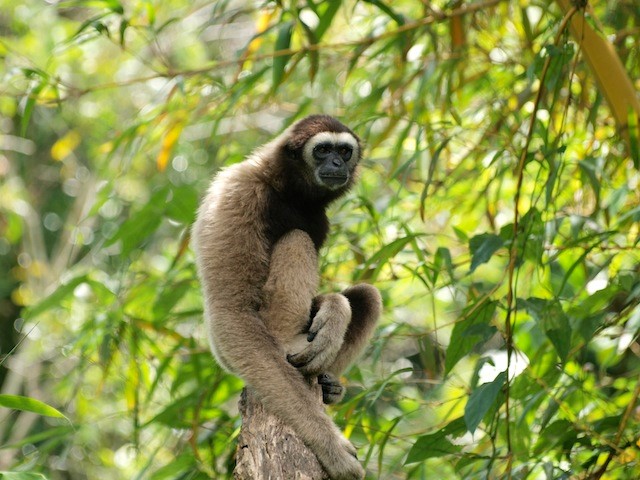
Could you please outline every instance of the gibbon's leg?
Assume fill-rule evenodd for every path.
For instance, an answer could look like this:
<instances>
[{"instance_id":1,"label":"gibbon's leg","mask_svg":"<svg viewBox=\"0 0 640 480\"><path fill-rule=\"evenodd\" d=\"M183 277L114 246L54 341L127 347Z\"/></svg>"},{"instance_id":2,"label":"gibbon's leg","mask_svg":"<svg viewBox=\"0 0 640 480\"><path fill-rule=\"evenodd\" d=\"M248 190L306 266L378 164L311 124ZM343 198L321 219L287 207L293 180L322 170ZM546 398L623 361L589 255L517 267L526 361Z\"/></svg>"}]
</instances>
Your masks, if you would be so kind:
<instances>
[{"instance_id":1,"label":"gibbon's leg","mask_svg":"<svg viewBox=\"0 0 640 480\"><path fill-rule=\"evenodd\" d=\"M358 284L343 291L342 294L347 298L351 308L351 319L346 332L342 346L334 361L325 371L338 377L357 357L361 352L370 338L381 314L382 308L382 300L379 291L374 286L366 284Z\"/></svg>"},{"instance_id":2,"label":"gibbon's leg","mask_svg":"<svg viewBox=\"0 0 640 480\"><path fill-rule=\"evenodd\" d=\"M293 230L282 237L274 246L271 253L269 275L263 289L265 300L260 312L268 329L281 344L288 354L287 358L305 377L314 377L326 370L327 365L332 364L341 348L351 317L351 310L347 298L340 294L331 294L314 297L319 281L317 270L317 254L311 238L302 230Z\"/></svg>"},{"instance_id":3,"label":"gibbon's leg","mask_svg":"<svg viewBox=\"0 0 640 480\"><path fill-rule=\"evenodd\" d=\"M279 417L294 429L304 442L316 455L331 479L358 480L364 478L364 471L357 459L355 448L343 435L327 414L303 376L297 369L286 361L282 347L269 331L257 312L248 310L220 312L224 317L214 327L214 333L220 340L219 345L220 353L239 373L256 394L266 409Z\"/></svg>"},{"instance_id":4,"label":"gibbon's leg","mask_svg":"<svg viewBox=\"0 0 640 480\"><path fill-rule=\"evenodd\" d=\"M344 436L326 413L302 373L289 363L285 357L286 342L308 328L311 305L318 281L316 252L310 237L300 230L295 230L282 237L272 249L269 274L264 289L265 301L259 312L252 311L249 305L244 311L218 312L218 316L229 315L228 319L220 319L214 326L216 336L223 341L218 342L221 357L227 360L253 390L268 411L272 412L293 428L316 455L331 478L357 480L364 477L364 471L357 460L355 448ZM307 333L301 335L306 341Z\"/></svg>"},{"instance_id":5,"label":"gibbon's leg","mask_svg":"<svg viewBox=\"0 0 640 480\"><path fill-rule=\"evenodd\" d=\"M312 302L318 288L319 278L317 270L317 254L313 243L309 235L300 230L294 230L284 235L274 246L271 253L268 278L263 288L264 302L260 310L260 314L270 332L282 345L286 352L292 351L292 344L306 342L306 335L302 333L308 328Z\"/></svg>"}]
</instances>

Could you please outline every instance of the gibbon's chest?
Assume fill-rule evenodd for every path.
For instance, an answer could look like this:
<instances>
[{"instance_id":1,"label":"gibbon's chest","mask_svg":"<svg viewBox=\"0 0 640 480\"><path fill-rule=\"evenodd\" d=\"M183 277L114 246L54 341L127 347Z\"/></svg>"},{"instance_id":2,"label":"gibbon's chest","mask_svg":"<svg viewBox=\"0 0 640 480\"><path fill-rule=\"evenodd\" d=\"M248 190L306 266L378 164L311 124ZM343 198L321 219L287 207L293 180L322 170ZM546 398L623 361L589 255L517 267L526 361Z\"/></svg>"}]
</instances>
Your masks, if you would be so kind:
<instances>
[{"instance_id":1,"label":"gibbon's chest","mask_svg":"<svg viewBox=\"0 0 640 480\"><path fill-rule=\"evenodd\" d=\"M264 213L263 223L265 228L264 233L271 247L285 234L292 230L298 229L306 232L310 237L314 243L316 250L320 249L328 234L329 224L324 208L317 207L313 205L306 204L301 200L297 202L292 200L286 201L280 197L274 192L270 192Z\"/></svg>"}]
</instances>

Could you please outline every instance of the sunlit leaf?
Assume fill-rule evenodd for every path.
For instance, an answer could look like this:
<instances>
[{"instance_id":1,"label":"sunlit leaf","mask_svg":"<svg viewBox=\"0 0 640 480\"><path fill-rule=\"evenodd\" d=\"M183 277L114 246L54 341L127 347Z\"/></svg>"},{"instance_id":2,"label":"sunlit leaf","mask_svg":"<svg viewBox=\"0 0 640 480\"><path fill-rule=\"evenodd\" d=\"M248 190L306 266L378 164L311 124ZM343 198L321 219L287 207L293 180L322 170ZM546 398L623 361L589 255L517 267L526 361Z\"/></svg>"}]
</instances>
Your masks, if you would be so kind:
<instances>
[{"instance_id":1,"label":"sunlit leaf","mask_svg":"<svg viewBox=\"0 0 640 480\"><path fill-rule=\"evenodd\" d=\"M41 301L34 305L27 308L23 313L26 318L33 319L48 310L59 307L63 300L71 296L76 288L87 280L87 276L82 276L76 277L60 285L56 290Z\"/></svg>"},{"instance_id":2,"label":"sunlit leaf","mask_svg":"<svg viewBox=\"0 0 640 480\"><path fill-rule=\"evenodd\" d=\"M162 172L165 170L170 157L176 143L179 138L184 126L183 122L178 121L169 127L166 132L161 143L161 148L156 160L157 169Z\"/></svg>"},{"instance_id":3,"label":"sunlit leaf","mask_svg":"<svg viewBox=\"0 0 640 480\"><path fill-rule=\"evenodd\" d=\"M167 207L166 212L167 216L186 225L190 225L194 221L199 199L199 193L191 186L186 185L182 186L175 186L171 187L170 195L167 200Z\"/></svg>"},{"instance_id":4,"label":"sunlit leaf","mask_svg":"<svg viewBox=\"0 0 640 480\"><path fill-rule=\"evenodd\" d=\"M320 41L330 26L337 12L342 4L342 0L334 0L332 1L320 2L318 8L317 14L318 13L320 20L314 32L317 43Z\"/></svg>"},{"instance_id":5,"label":"sunlit leaf","mask_svg":"<svg viewBox=\"0 0 640 480\"><path fill-rule=\"evenodd\" d=\"M0 406L11 409L35 413L39 415L60 418L66 418L63 414L53 407L50 406L45 403L30 397L16 395L0 394Z\"/></svg>"},{"instance_id":6,"label":"sunlit leaf","mask_svg":"<svg viewBox=\"0 0 640 480\"><path fill-rule=\"evenodd\" d=\"M47 480L47 477L42 474L37 473L23 472L4 472L0 471L0 480Z\"/></svg>"},{"instance_id":7,"label":"sunlit leaf","mask_svg":"<svg viewBox=\"0 0 640 480\"><path fill-rule=\"evenodd\" d=\"M64 160L67 156L71 154L76 147L80 144L81 138L80 134L74 130L70 130L69 132L55 142L51 149L51 155L53 159L59 161Z\"/></svg>"},{"instance_id":8,"label":"sunlit leaf","mask_svg":"<svg viewBox=\"0 0 640 480\"><path fill-rule=\"evenodd\" d=\"M371 256L364 266L364 270L361 276L367 276L367 278L376 279L381 269L407 245L421 235L414 234L399 238L390 243Z\"/></svg>"}]
</instances>

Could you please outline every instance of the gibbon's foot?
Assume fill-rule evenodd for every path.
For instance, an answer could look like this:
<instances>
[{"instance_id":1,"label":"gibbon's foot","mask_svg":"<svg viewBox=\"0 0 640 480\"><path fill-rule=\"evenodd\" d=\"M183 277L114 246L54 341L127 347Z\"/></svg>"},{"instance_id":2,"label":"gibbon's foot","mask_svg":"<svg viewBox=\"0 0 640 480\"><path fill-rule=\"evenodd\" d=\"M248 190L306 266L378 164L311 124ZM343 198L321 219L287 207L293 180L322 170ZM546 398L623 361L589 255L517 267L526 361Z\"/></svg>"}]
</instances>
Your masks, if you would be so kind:
<instances>
[{"instance_id":1,"label":"gibbon's foot","mask_svg":"<svg viewBox=\"0 0 640 480\"><path fill-rule=\"evenodd\" d=\"M308 345L300 351L287 355L287 359L292 365L300 370L302 374L309 377L318 375L327 370L334 361L342 346L347 328L351 317L351 310L348 299L340 294L330 294L319 297L319 309L312 322L307 335Z\"/></svg>"},{"instance_id":2,"label":"gibbon's foot","mask_svg":"<svg viewBox=\"0 0 640 480\"><path fill-rule=\"evenodd\" d=\"M336 451L328 452L328 458L318 458L332 480L360 480L364 479L365 471L357 459L356 450L354 446L345 438L341 437L340 441L336 446L338 447Z\"/></svg>"},{"instance_id":3,"label":"gibbon's foot","mask_svg":"<svg viewBox=\"0 0 640 480\"><path fill-rule=\"evenodd\" d=\"M324 373L318 376L318 384L322 387L323 403L328 404L335 404L341 401L345 393L345 387L340 382L337 377L329 373Z\"/></svg>"}]
</instances>

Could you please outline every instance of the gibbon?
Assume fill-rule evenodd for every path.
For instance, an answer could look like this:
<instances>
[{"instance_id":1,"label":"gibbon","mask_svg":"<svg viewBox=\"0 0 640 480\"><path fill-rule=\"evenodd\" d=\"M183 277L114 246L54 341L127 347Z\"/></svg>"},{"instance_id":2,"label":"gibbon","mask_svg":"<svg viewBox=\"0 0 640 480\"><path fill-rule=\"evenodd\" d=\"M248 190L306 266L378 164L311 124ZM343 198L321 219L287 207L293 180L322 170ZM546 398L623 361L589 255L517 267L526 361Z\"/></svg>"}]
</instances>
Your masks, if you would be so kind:
<instances>
[{"instance_id":1,"label":"gibbon","mask_svg":"<svg viewBox=\"0 0 640 480\"><path fill-rule=\"evenodd\" d=\"M316 399L308 379L316 379L321 386L325 403L338 403L345 391L337 378L361 351L370 337L381 313L381 298L377 288L363 283L342 292L316 296L319 284L318 251L326 239L329 225L325 210L331 202L347 192L353 183L362 153L361 141L351 130L334 118L326 115L313 115L296 122L275 139L254 151L245 161L228 167L217 174L200 206L192 235L198 270L203 292L205 318L212 350L219 363L227 370L241 377L256 394L265 407L292 427L314 453L332 480L362 479L365 472L357 460L355 448L341 433Z\"/></svg>"}]
</instances>

